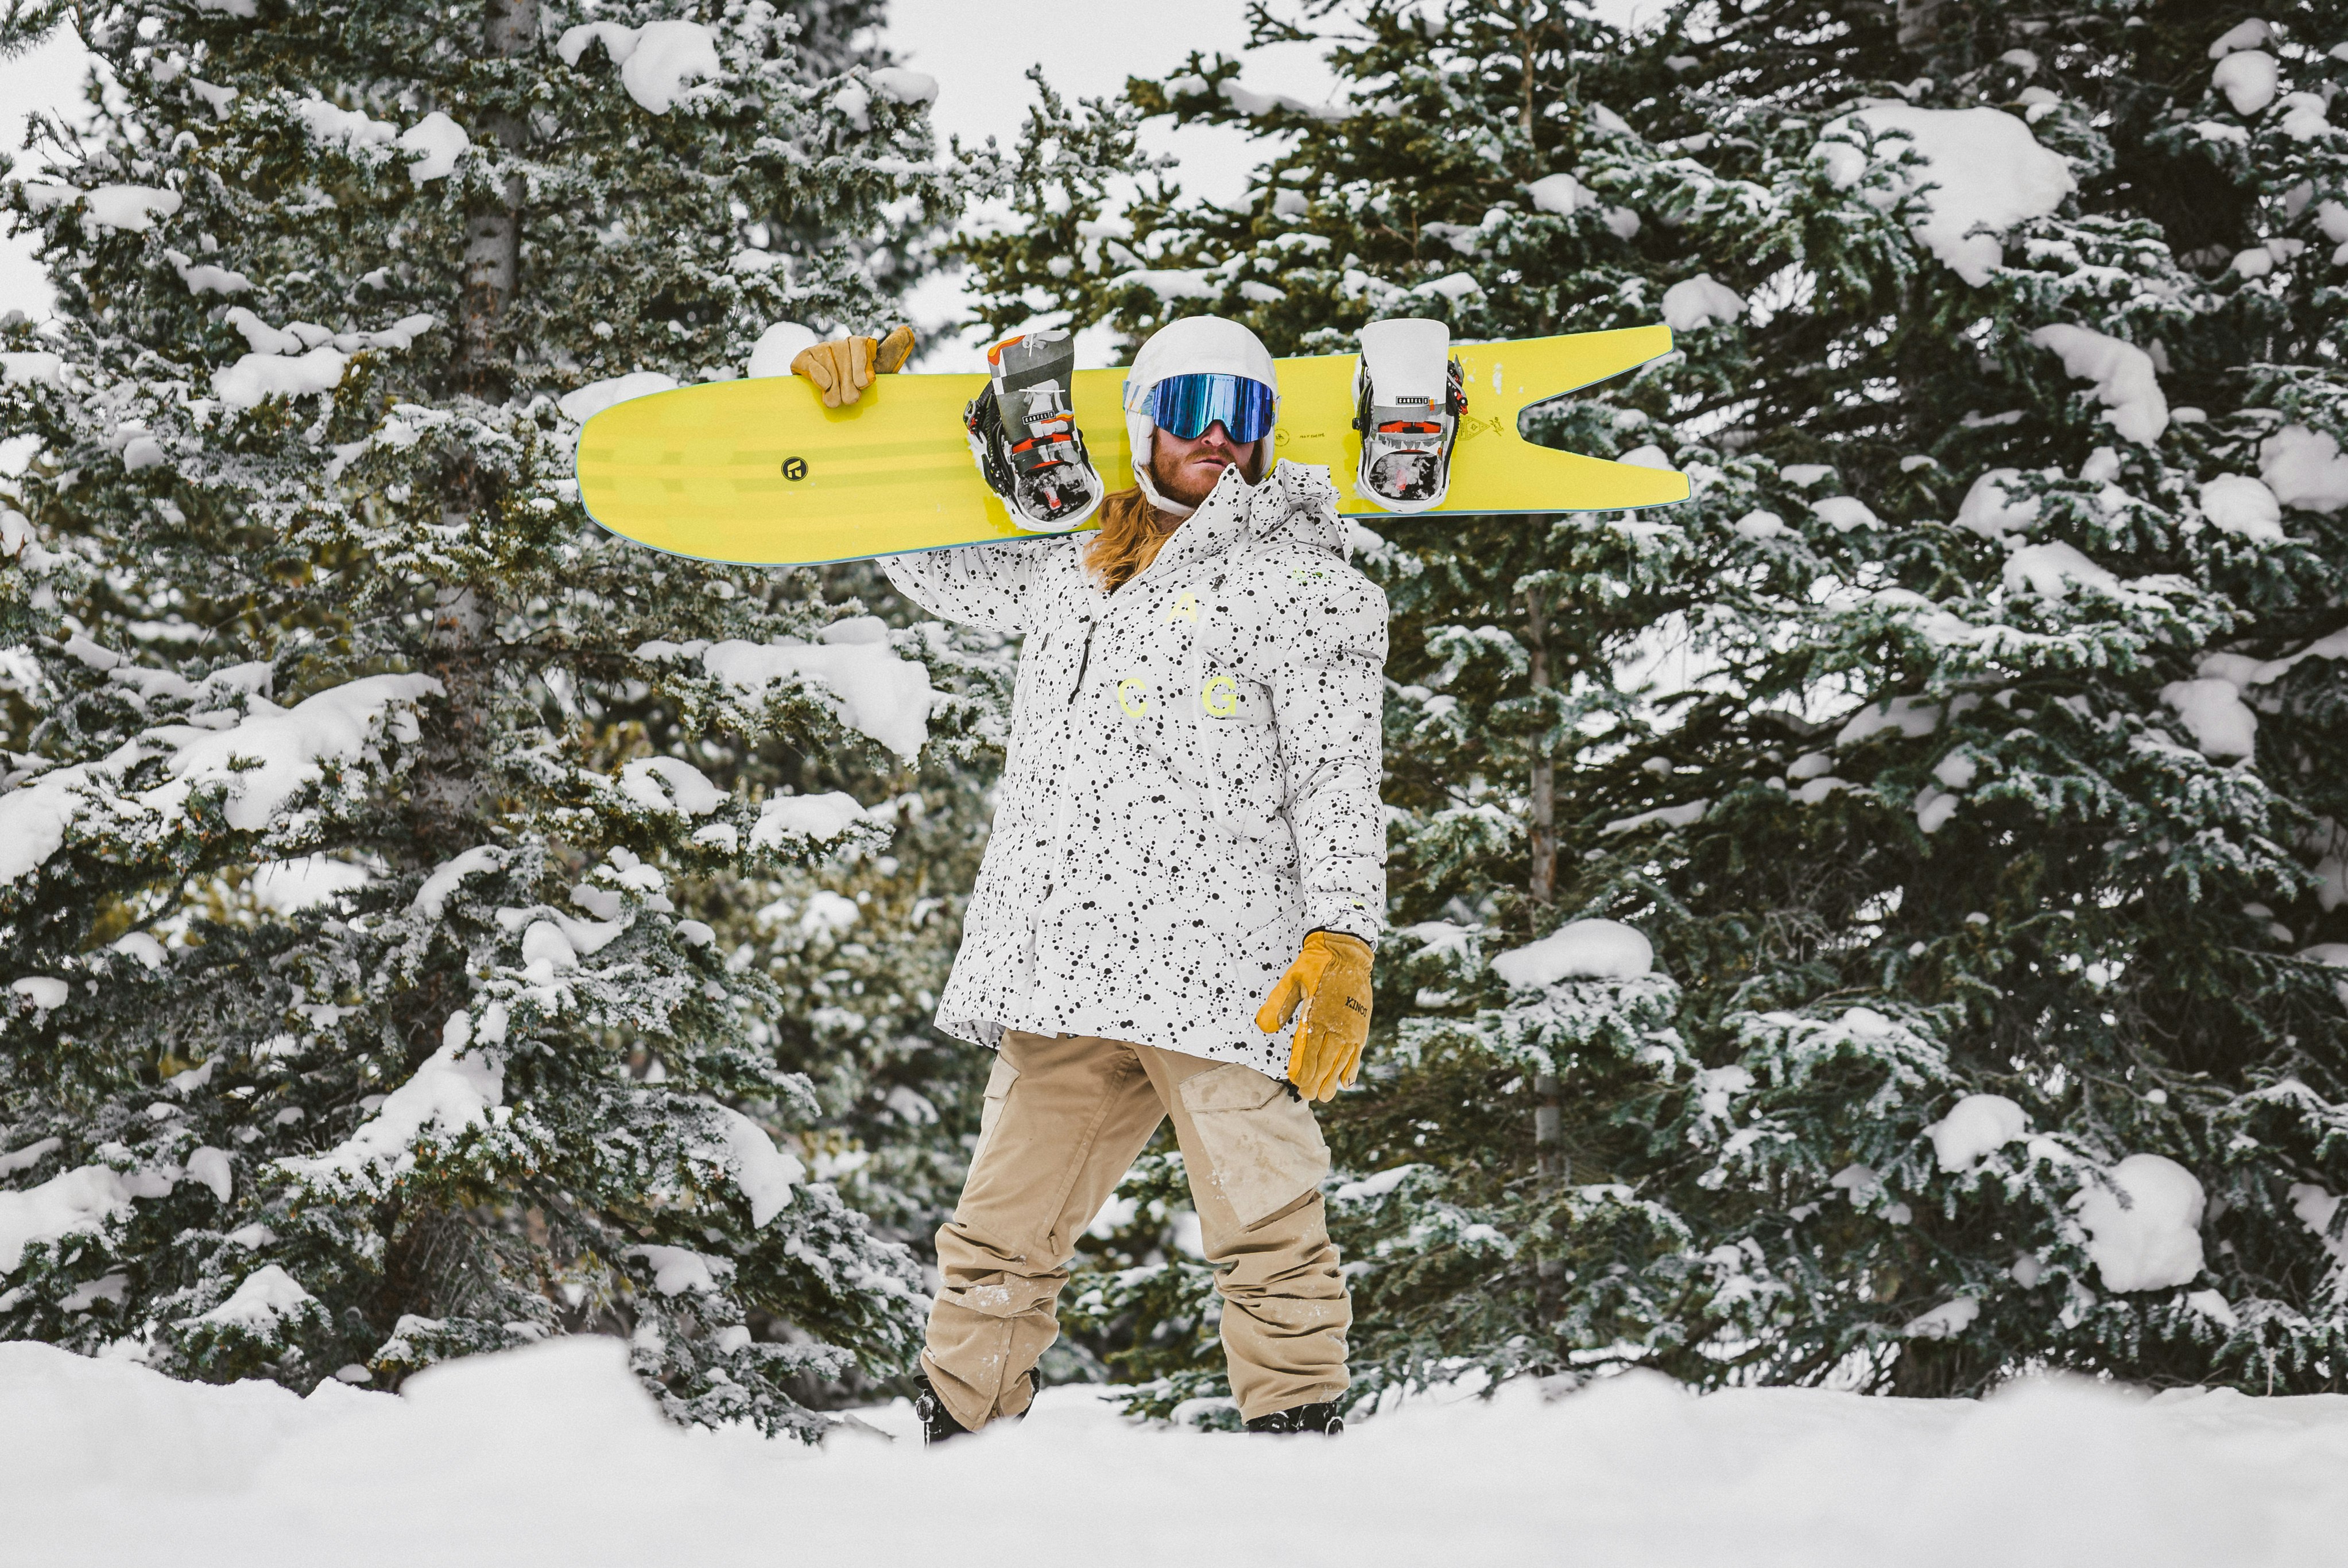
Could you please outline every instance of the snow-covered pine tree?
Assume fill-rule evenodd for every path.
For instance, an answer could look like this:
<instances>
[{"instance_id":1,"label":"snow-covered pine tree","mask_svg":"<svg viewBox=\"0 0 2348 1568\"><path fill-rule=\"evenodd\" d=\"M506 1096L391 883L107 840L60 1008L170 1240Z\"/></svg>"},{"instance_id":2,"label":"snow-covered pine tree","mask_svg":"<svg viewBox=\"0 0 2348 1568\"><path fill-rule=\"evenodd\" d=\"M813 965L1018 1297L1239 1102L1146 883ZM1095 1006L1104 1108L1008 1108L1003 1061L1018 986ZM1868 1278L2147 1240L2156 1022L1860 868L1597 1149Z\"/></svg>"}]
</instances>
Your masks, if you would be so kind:
<instances>
[{"instance_id":1,"label":"snow-covered pine tree","mask_svg":"<svg viewBox=\"0 0 2348 1568\"><path fill-rule=\"evenodd\" d=\"M58 284L57 319L0 328L0 427L26 461L5 497L8 775L0 801L0 919L7 932L6 1077L0 1094L0 1333L139 1357L182 1377L396 1381L435 1358L572 1330L621 1331L673 1414L815 1430L794 1390L853 1363L900 1364L919 1331L919 1273L792 1152L820 1111L808 1081L778 1061L784 992L712 928L730 881L887 846L887 818L818 778L894 776L921 746L931 701L924 637L839 612L813 576L718 569L633 549L588 526L569 474L578 424L617 395L738 373L770 323L873 325L969 177L935 162L922 110L934 85L856 51L869 5L578 5L495 0L479 10L175 3L67 7L108 82L88 135L57 126L5 190ZM12 8L0 46L24 44L59 14ZM800 10L816 22L812 57L793 45Z\"/></svg>"},{"instance_id":2,"label":"snow-covered pine tree","mask_svg":"<svg viewBox=\"0 0 2348 1568\"><path fill-rule=\"evenodd\" d=\"M1245 207L1226 212L1154 192L1121 215L1067 205L1078 268L995 241L1004 313L1038 302L1139 331L1169 313L1211 308L1251 320L1280 348L1334 347L1369 315L1445 314L1468 336L1670 322L1684 352L1610 393L1554 406L1549 439L1690 471L1697 501L1661 517L1381 523L1368 556L1396 607L1388 743L1398 941L1383 965L1385 1069L1332 1130L1358 1178L1342 1188L1374 1380L1464 1358L1498 1370L1637 1359L1684 1376L1962 1391L2032 1364L2285 1390L2340 1382L2343 1034L2340 657L2348 467L2340 355L2348 171L2328 108L2348 74L2348 15L2320 3L2219 15L2185 5L1686 5L1627 39L1540 0L1308 7L1350 92L1338 108L1251 93L1224 59L1131 90L1132 108L1250 123L1277 137ZM1593 994L1591 931L1524 939L1591 915L1636 925L1676 984Z\"/></svg>"},{"instance_id":3,"label":"snow-covered pine tree","mask_svg":"<svg viewBox=\"0 0 2348 1568\"><path fill-rule=\"evenodd\" d=\"M823 1113L807 1135L813 1163L880 1233L929 1261L935 1231L955 1204L977 1130L987 1055L933 1029L932 1012L960 940L961 919L983 851L1007 723L1014 649L997 634L924 621L872 566L860 562L825 572L835 611L846 617L868 611L910 631L940 691L917 773L873 764L845 749L772 757L769 764L804 795L840 790L859 800L880 802L896 826L884 852L833 858L779 876L746 879L712 901L710 919L725 949L769 974L782 999L773 1024L779 1061L808 1078Z\"/></svg>"}]
</instances>

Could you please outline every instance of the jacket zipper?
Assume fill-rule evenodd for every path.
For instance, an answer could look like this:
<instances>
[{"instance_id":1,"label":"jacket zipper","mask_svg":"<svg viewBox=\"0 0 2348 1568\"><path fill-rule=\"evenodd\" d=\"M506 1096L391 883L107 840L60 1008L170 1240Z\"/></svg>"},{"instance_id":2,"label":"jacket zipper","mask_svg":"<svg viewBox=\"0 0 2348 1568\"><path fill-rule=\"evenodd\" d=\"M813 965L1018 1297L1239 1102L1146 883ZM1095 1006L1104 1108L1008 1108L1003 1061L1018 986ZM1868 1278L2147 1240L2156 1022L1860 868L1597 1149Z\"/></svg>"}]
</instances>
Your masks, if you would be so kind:
<instances>
[{"instance_id":1,"label":"jacket zipper","mask_svg":"<svg viewBox=\"0 0 2348 1568\"><path fill-rule=\"evenodd\" d=\"M1090 620L1086 624L1086 636L1079 666L1067 704L1073 706L1080 692L1088 666L1089 653L1095 625Z\"/></svg>"}]
</instances>

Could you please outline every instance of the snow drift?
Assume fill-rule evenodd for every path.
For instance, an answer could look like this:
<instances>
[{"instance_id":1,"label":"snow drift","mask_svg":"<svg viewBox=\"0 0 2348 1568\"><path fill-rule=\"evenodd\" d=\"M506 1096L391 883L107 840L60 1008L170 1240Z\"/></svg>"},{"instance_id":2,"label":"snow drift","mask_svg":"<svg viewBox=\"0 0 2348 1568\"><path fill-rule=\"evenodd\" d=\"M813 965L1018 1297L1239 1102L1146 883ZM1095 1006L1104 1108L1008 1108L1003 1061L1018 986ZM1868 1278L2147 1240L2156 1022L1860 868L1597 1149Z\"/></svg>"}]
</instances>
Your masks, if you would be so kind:
<instances>
[{"instance_id":1,"label":"snow drift","mask_svg":"<svg viewBox=\"0 0 2348 1568\"><path fill-rule=\"evenodd\" d=\"M202 1565L623 1564L668 1561L927 1563L967 1553L973 1520L1049 1517L1062 1541L1107 1543L1119 1564L1197 1566L1247 1542L1247 1559L1306 1564L1555 1563L1907 1568L2303 1564L2337 1560L2337 1517L2348 1501L2348 1399L2177 1390L2154 1398L2069 1380L2025 1382L1982 1402L1886 1399L1813 1390L1743 1390L1694 1398L1658 1376L1631 1375L1560 1399L1517 1383L1488 1402L1451 1396L1412 1402L1329 1441L1248 1438L1134 1427L1085 1389L1047 1389L1030 1420L996 1436L924 1452L903 1404L871 1412L817 1450L742 1431L684 1431L666 1426L628 1374L621 1341L582 1337L447 1365L415 1377L397 1398L327 1382L305 1400L274 1385L201 1386L27 1342L0 1346L0 1473L11 1558L49 1568L147 1562Z\"/></svg>"}]
</instances>

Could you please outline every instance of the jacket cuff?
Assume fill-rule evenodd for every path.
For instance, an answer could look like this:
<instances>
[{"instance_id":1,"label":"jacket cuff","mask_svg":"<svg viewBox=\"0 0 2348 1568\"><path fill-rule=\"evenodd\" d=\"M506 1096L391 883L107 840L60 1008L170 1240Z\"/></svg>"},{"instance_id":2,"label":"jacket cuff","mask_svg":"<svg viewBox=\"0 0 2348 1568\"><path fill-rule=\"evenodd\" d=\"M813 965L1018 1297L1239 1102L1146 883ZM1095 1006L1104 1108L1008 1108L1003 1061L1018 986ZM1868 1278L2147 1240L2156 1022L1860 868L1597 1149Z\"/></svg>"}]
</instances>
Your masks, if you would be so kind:
<instances>
[{"instance_id":1,"label":"jacket cuff","mask_svg":"<svg viewBox=\"0 0 2348 1568\"><path fill-rule=\"evenodd\" d=\"M1365 900L1358 900L1341 895L1320 895L1308 899L1306 924L1308 931L1319 929L1356 937L1375 950L1382 925L1376 912L1368 907Z\"/></svg>"}]
</instances>

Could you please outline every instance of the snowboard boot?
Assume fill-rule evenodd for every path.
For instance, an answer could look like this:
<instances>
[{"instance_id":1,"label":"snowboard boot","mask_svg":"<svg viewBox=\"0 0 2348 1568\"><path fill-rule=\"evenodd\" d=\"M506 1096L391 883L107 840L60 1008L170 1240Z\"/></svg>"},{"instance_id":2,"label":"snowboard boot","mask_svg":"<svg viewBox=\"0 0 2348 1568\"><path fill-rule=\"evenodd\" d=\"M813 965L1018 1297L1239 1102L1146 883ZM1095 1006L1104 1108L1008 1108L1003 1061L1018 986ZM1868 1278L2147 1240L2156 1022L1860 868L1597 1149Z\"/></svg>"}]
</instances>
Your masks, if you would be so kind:
<instances>
[{"instance_id":1,"label":"snowboard boot","mask_svg":"<svg viewBox=\"0 0 2348 1568\"><path fill-rule=\"evenodd\" d=\"M1006 340L987 351L994 384L966 406L965 421L970 446L983 477L1022 528L1037 532L1069 532L1090 518L1105 495L1105 486L1091 463L1071 408L1075 353L1072 336L1065 331L1042 331Z\"/></svg>"},{"instance_id":2,"label":"snowboard boot","mask_svg":"<svg viewBox=\"0 0 2348 1568\"><path fill-rule=\"evenodd\" d=\"M1295 1407L1247 1420L1243 1425L1248 1432L1282 1435L1309 1433L1333 1437L1341 1434L1344 1429L1344 1421L1333 1402L1316 1402Z\"/></svg>"},{"instance_id":3,"label":"snowboard boot","mask_svg":"<svg viewBox=\"0 0 2348 1568\"><path fill-rule=\"evenodd\" d=\"M914 1412L922 1423L924 1447L932 1447L956 1438L975 1435L957 1420L936 1393L926 1373L917 1373L915 1379L920 1391L913 1402ZM1032 1409L1035 1389L1034 1373L1027 1373L1031 1389L1029 1409ZM1012 1419L1016 1422L1025 1420L1029 1409L1023 1409Z\"/></svg>"},{"instance_id":4,"label":"snowboard boot","mask_svg":"<svg viewBox=\"0 0 2348 1568\"><path fill-rule=\"evenodd\" d=\"M913 1402L913 1411L922 1423L924 1447L934 1446L958 1437L972 1435L950 1412L936 1393L926 1373L917 1373L915 1379L920 1390Z\"/></svg>"},{"instance_id":5,"label":"snowboard boot","mask_svg":"<svg viewBox=\"0 0 2348 1568\"><path fill-rule=\"evenodd\" d=\"M1448 328L1442 321L1397 319L1373 323L1361 330L1362 353L1354 387L1362 454L1356 486L1359 495L1387 511L1408 514L1439 507L1447 493L1451 456L1467 405L1460 365L1448 358Z\"/></svg>"}]
</instances>

